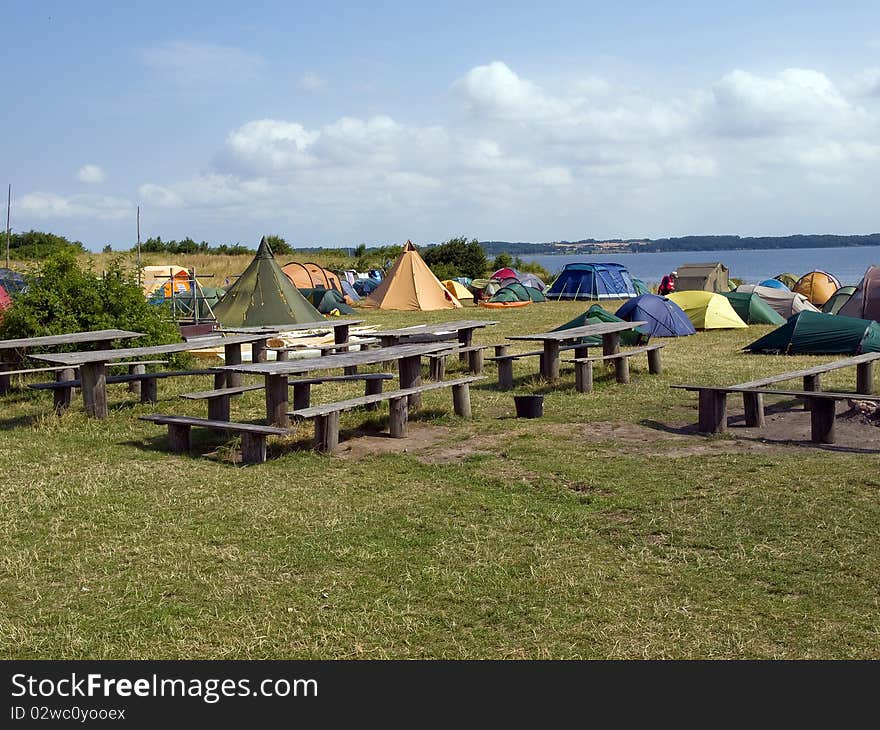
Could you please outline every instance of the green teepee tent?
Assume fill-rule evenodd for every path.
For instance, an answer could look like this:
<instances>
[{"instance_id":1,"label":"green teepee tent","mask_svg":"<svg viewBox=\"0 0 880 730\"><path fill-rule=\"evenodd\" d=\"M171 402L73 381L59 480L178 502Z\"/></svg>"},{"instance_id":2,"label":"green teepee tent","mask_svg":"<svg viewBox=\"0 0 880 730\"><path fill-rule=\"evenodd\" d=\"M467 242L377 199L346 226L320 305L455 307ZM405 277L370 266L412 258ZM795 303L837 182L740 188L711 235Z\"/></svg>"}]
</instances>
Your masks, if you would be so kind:
<instances>
[{"instance_id":1,"label":"green teepee tent","mask_svg":"<svg viewBox=\"0 0 880 730\"><path fill-rule=\"evenodd\" d=\"M774 354L843 354L854 355L870 352L880 352L880 326L875 321L809 311L803 311L789 318L784 325L742 349L747 351Z\"/></svg>"},{"instance_id":2,"label":"green teepee tent","mask_svg":"<svg viewBox=\"0 0 880 730\"><path fill-rule=\"evenodd\" d=\"M598 304L594 304L587 311L564 324L550 331L560 331L592 324L597 324L605 322L623 322L626 321L607 311ZM635 331L625 331L620 333L621 344L625 346L637 346L646 344L650 336L637 330ZM581 337L579 344L590 346L599 346L603 343L601 336Z\"/></svg>"},{"instance_id":3,"label":"green teepee tent","mask_svg":"<svg viewBox=\"0 0 880 730\"><path fill-rule=\"evenodd\" d=\"M302 323L323 321L324 317L303 296L279 266L265 237L263 237L255 257L239 278L229 289L213 310L219 323L228 328Z\"/></svg>"},{"instance_id":4,"label":"green teepee tent","mask_svg":"<svg viewBox=\"0 0 880 730\"><path fill-rule=\"evenodd\" d=\"M770 324L779 325L785 323L785 319L773 309L756 294L752 292L721 292L721 295L728 299L734 310L746 324Z\"/></svg>"}]
</instances>

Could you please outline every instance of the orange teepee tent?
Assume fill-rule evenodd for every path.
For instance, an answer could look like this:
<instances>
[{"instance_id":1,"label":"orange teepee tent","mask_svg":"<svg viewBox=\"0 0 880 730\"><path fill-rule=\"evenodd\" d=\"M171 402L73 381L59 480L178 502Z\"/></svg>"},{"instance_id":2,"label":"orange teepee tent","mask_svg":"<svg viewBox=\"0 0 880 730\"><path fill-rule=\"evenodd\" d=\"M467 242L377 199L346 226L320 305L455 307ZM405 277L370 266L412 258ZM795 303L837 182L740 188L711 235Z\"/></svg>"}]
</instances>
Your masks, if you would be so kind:
<instances>
[{"instance_id":1,"label":"orange teepee tent","mask_svg":"<svg viewBox=\"0 0 880 730\"><path fill-rule=\"evenodd\" d=\"M458 308L462 305L443 285L431 271L419 254L411 241L407 241L399 258L378 287L363 302L361 306L395 310L432 310Z\"/></svg>"}]
</instances>

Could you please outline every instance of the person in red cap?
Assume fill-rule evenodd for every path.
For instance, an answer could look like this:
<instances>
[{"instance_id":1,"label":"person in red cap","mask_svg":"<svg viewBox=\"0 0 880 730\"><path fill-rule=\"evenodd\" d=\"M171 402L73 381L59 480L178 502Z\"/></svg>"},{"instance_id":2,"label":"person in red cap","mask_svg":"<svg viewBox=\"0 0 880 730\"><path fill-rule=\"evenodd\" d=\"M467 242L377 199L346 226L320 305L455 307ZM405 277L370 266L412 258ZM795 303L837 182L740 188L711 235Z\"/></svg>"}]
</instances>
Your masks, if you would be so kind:
<instances>
[{"instance_id":1,"label":"person in red cap","mask_svg":"<svg viewBox=\"0 0 880 730\"><path fill-rule=\"evenodd\" d=\"M658 294L662 295L666 295L674 292L677 276L677 271L672 271L671 273L663 277L658 288Z\"/></svg>"}]
</instances>

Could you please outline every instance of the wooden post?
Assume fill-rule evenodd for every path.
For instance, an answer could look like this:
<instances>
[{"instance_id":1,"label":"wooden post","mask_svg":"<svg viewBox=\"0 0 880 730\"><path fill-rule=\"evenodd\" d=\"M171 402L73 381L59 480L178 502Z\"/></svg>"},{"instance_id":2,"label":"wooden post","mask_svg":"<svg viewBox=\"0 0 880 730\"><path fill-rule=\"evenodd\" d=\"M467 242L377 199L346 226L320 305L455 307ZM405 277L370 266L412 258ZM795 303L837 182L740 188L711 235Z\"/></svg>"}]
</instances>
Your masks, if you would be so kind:
<instances>
[{"instance_id":1,"label":"wooden post","mask_svg":"<svg viewBox=\"0 0 880 730\"><path fill-rule=\"evenodd\" d=\"M470 347L472 345L473 329L471 328L467 328L465 329L460 329L457 334L458 340L462 348ZM462 362L469 362L468 353L459 353L459 360Z\"/></svg>"},{"instance_id":2,"label":"wooden post","mask_svg":"<svg viewBox=\"0 0 880 730\"><path fill-rule=\"evenodd\" d=\"M289 427L288 406L288 379L287 375L266 374L266 402L267 424L282 427Z\"/></svg>"},{"instance_id":3,"label":"wooden post","mask_svg":"<svg viewBox=\"0 0 880 730\"><path fill-rule=\"evenodd\" d=\"M230 396L225 394L208 398L208 417L210 420L225 421L230 421Z\"/></svg>"},{"instance_id":4,"label":"wooden post","mask_svg":"<svg viewBox=\"0 0 880 730\"><path fill-rule=\"evenodd\" d=\"M285 349L286 350L276 350L276 361L281 362L289 361L290 357L289 351Z\"/></svg>"},{"instance_id":5,"label":"wooden post","mask_svg":"<svg viewBox=\"0 0 880 730\"><path fill-rule=\"evenodd\" d=\"M381 394L383 388L383 380L380 378L367 378L365 381L365 396ZM373 403L369 403L364 406L366 410L377 410L379 407L379 403L375 402Z\"/></svg>"},{"instance_id":6,"label":"wooden post","mask_svg":"<svg viewBox=\"0 0 880 730\"><path fill-rule=\"evenodd\" d=\"M54 412L59 415L65 411L70 405L74 388L70 387L59 388L54 391ZM55 378L56 382L66 382L74 379L74 368L66 368L56 372Z\"/></svg>"},{"instance_id":7,"label":"wooden post","mask_svg":"<svg viewBox=\"0 0 880 730\"><path fill-rule=\"evenodd\" d=\"M751 393L743 392L743 402L746 426L760 428L765 426L765 418L763 394L759 393Z\"/></svg>"},{"instance_id":8,"label":"wooden post","mask_svg":"<svg viewBox=\"0 0 880 730\"><path fill-rule=\"evenodd\" d=\"M254 341L251 345L252 351L252 362L267 362L267 338Z\"/></svg>"},{"instance_id":9,"label":"wooden post","mask_svg":"<svg viewBox=\"0 0 880 730\"><path fill-rule=\"evenodd\" d=\"M498 369L498 385L501 390L508 390L513 388L513 360L510 358L505 357L505 358L497 361Z\"/></svg>"},{"instance_id":10,"label":"wooden post","mask_svg":"<svg viewBox=\"0 0 880 730\"><path fill-rule=\"evenodd\" d=\"M189 425L175 424L172 423L168 425L168 431L169 447L172 452L183 452L189 450L190 446L190 436L191 428Z\"/></svg>"},{"instance_id":11,"label":"wooden post","mask_svg":"<svg viewBox=\"0 0 880 730\"><path fill-rule=\"evenodd\" d=\"M859 363L857 367L856 391L860 394L869 395L873 394L873 361Z\"/></svg>"},{"instance_id":12,"label":"wooden post","mask_svg":"<svg viewBox=\"0 0 880 730\"><path fill-rule=\"evenodd\" d=\"M508 355L508 345L504 344L500 344L498 345L494 345L494 357L502 357Z\"/></svg>"},{"instance_id":13,"label":"wooden post","mask_svg":"<svg viewBox=\"0 0 880 730\"><path fill-rule=\"evenodd\" d=\"M821 391L821 377L819 373L814 375L808 375L803 377L803 391ZM809 411L812 405L812 399L804 399L804 410Z\"/></svg>"},{"instance_id":14,"label":"wooden post","mask_svg":"<svg viewBox=\"0 0 880 730\"><path fill-rule=\"evenodd\" d=\"M588 346L581 345L574 348L574 355L576 359L585 358L589 357L589 350Z\"/></svg>"},{"instance_id":15,"label":"wooden post","mask_svg":"<svg viewBox=\"0 0 880 730\"><path fill-rule=\"evenodd\" d=\"M443 380L445 376L446 360L446 354L436 354L429 357L429 378L433 381L439 381Z\"/></svg>"},{"instance_id":16,"label":"wooden post","mask_svg":"<svg viewBox=\"0 0 880 730\"><path fill-rule=\"evenodd\" d=\"M333 412L315 417L315 447L317 451L324 453L330 453L338 447L339 435L339 411Z\"/></svg>"},{"instance_id":17,"label":"wooden post","mask_svg":"<svg viewBox=\"0 0 880 730\"><path fill-rule=\"evenodd\" d=\"M389 400L389 425L391 438L405 438L407 434L408 411L407 398L406 397L394 398Z\"/></svg>"},{"instance_id":18,"label":"wooden post","mask_svg":"<svg viewBox=\"0 0 880 730\"><path fill-rule=\"evenodd\" d=\"M617 354L620 350L620 332L613 332L602 335L603 345L603 355L608 355Z\"/></svg>"},{"instance_id":19,"label":"wooden post","mask_svg":"<svg viewBox=\"0 0 880 730\"><path fill-rule=\"evenodd\" d=\"M469 371L473 374L478 375L482 373L483 367L483 350L479 348L467 352Z\"/></svg>"},{"instance_id":20,"label":"wooden post","mask_svg":"<svg viewBox=\"0 0 880 730\"><path fill-rule=\"evenodd\" d=\"M356 375L358 372L358 365L351 365L343 368L343 375Z\"/></svg>"},{"instance_id":21,"label":"wooden post","mask_svg":"<svg viewBox=\"0 0 880 730\"><path fill-rule=\"evenodd\" d=\"M3 371L14 369L14 363L0 363L0 395L8 393L11 386L11 376L3 374Z\"/></svg>"},{"instance_id":22,"label":"wooden post","mask_svg":"<svg viewBox=\"0 0 880 730\"><path fill-rule=\"evenodd\" d=\"M223 371L216 371L214 374L214 389L221 389L226 387L226 373Z\"/></svg>"},{"instance_id":23,"label":"wooden post","mask_svg":"<svg viewBox=\"0 0 880 730\"><path fill-rule=\"evenodd\" d=\"M556 340L548 340L544 342L544 359L542 365L542 376L550 383L554 383L558 380L559 374L559 342Z\"/></svg>"},{"instance_id":24,"label":"wooden post","mask_svg":"<svg viewBox=\"0 0 880 730\"><path fill-rule=\"evenodd\" d=\"M614 359L615 376L617 383L626 384L630 382L629 369L629 357L623 355Z\"/></svg>"},{"instance_id":25,"label":"wooden post","mask_svg":"<svg viewBox=\"0 0 880 730\"><path fill-rule=\"evenodd\" d=\"M583 393L590 393L593 389L593 361L575 362L575 383L577 391Z\"/></svg>"},{"instance_id":26,"label":"wooden post","mask_svg":"<svg viewBox=\"0 0 880 730\"><path fill-rule=\"evenodd\" d=\"M143 381L142 386L140 400L141 403L156 403L158 400L158 378L148 378Z\"/></svg>"},{"instance_id":27,"label":"wooden post","mask_svg":"<svg viewBox=\"0 0 880 730\"><path fill-rule=\"evenodd\" d=\"M700 389L699 394L699 415L698 430L702 433L716 434L725 432L727 428L726 399L727 393L723 391L717 391L710 389Z\"/></svg>"},{"instance_id":28,"label":"wooden post","mask_svg":"<svg viewBox=\"0 0 880 730\"><path fill-rule=\"evenodd\" d=\"M88 416L102 419L108 416L106 385L106 370L104 362L93 362L91 363L83 363L80 367L80 377L85 410Z\"/></svg>"},{"instance_id":29,"label":"wooden post","mask_svg":"<svg viewBox=\"0 0 880 730\"><path fill-rule=\"evenodd\" d=\"M811 398L806 399L812 401L811 406L811 440L815 443L833 444L835 441L835 428L836 402L830 398Z\"/></svg>"},{"instance_id":30,"label":"wooden post","mask_svg":"<svg viewBox=\"0 0 880 730\"><path fill-rule=\"evenodd\" d=\"M463 418L470 419L472 415L469 387L468 382L452 386L453 396L453 404L455 414Z\"/></svg>"},{"instance_id":31,"label":"wooden post","mask_svg":"<svg viewBox=\"0 0 880 730\"><path fill-rule=\"evenodd\" d=\"M307 382L301 383L297 383L295 382L293 386L293 411L304 409L310 407L310 396L311 384Z\"/></svg>"},{"instance_id":32,"label":"wooden post","mask_svg":"<svg viewBox=\"0 0 880 730\"><path fill-rule=\"evenodd\" d=\"M346 324L347 325L339 325L334 327L334 342L338 344L346 342L349 340L349 334L350 326ZM349 347L344 347L339 350L341 352L347 352Z\"/></svg>"},{"instance_id":33,"label":"wooden post","mask_svg":"<svg viewBox=\"0 0 880 730\"><path fill-rule=\"evenodd\" d=\"M224 346L225 365L238 365L242 363L241 345L238 343L234 344L228 344ZM242 385L242 374L237 372L226 371L226 387L237 387Z\"/></svg>"},{"instance_id":34,"label":"wooden post","mask_svg":"<svg viewBox=\"0 0 880 730\"><path fill-rule=\"evenodd\" d=\"M398 369L400 388L403 389L420 386L422 382L421 375L421 360L420 356L401 357L398 361ZM416 393L409 396L409 408L416 410L421 407L421 393Z\"/></svg>"},{"instance_id":35,"label":"wooden post","mask_svg":"<svg viewBox=\"0 0 880 730\"><path fill-rule=\"evenodd\" d=\"M267 454L267 439L265 435L246 432L241 432L241 446L242 462L248 464L265 463Z\"/></svg>"},{"instance_id":36,"label":"wooden post","mask_svg":"<svg viewBox=\"0 0 880 730\"><path fill-rule=\"evenodd\" d=\"M131 375L143 375L146 371L146 365L137 363L128 366L128 373ZM141 391L141 380L133 380L128 383L128 392L139 395Z\"/></svg>"},{"instance_id":37,"label":"wooden post","mask_svg":"<svg viewBox=\"0 0 880 730\"><path fill-rule=\"evenodd\" d=\"M656 375L662 374L661 349L657 348L658 349L649 350L647 354L649 373Z\"/></svg>"}]
</instances>

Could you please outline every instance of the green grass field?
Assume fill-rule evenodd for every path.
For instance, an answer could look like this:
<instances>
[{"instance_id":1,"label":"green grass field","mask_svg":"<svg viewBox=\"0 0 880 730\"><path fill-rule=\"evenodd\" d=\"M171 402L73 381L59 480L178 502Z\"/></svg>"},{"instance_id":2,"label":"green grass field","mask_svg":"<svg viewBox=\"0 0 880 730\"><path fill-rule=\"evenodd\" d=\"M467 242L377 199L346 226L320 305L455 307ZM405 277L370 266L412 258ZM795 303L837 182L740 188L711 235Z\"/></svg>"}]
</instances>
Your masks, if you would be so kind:
<instances>
[{"instance_id":1,"label":"green grass field","mask_svg":"<svg viewBox=\"0 0 880 730\"><path fill-rule=\"evenodd\" d=\"M160 404L142 407L121 385L110 386L111 417L103 422L84 418L80 401L60 419L51 415L51 395L21 390L2 398L0 501L0 656L23 658L873 658L880 657L878 455L678 433L674 428L696 421L696 396L667 388L679 382L733 383L834 358L747 356L738 350L769 327L667 340L663 376L648 376L643 358L633 362L629 387L599 373L593 394L577 394L570 366L555 390L536 379L537 358L517 366L515 391L497 391L494 366L487 365L488 380L472 390L473 422L454 418L448 391L429 392L405 442L382 438L386 414L344 413L341 452L331 458L310 452L310 424L287 439L270 441L270 462L249 468L233 464L234 443L196 432L191 455L168 454L164 430L135 417L153 411L204 414L204 404L184 401L177 394L210 386L208 378L160 382ZM547 303L505 313L472 308L450 313L364 313L365 320L385 327L462 317L498 318L500 324L477 332L477 342L501 342L507 334L543 331L584 311L581 303ZM544 419L515 419L512 393L546 392ZM232 418L257 420L264 414L262 392L234 401ZM824 388L852 389L853 372L839 372L823 380ZM359 391L354 385L314 391L316 402Z\"/></svg>"}]
</instances>

